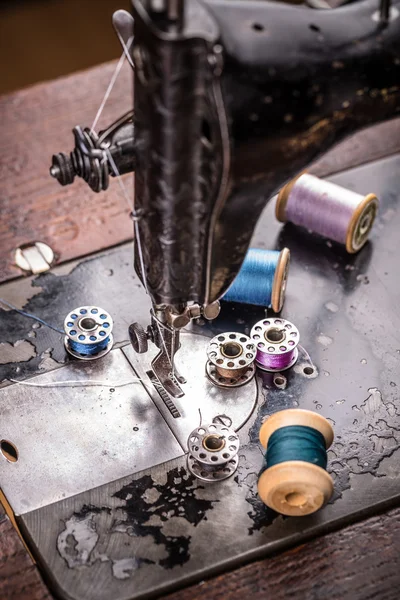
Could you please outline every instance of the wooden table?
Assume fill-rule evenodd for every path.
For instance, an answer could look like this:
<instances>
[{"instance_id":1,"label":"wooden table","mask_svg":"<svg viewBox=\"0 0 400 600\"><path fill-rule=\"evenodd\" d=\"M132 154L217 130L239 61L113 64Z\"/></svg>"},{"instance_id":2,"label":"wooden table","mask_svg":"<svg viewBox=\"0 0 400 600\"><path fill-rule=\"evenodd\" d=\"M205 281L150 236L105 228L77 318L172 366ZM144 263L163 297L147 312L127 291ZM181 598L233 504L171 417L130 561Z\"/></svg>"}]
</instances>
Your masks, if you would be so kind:
<instances>
[{"instance_id":1,"label":"wooden table","mask_svg":"<svg viewBox=\"0 0 400 600\"><path fill-rule=\"evenodd\" d=\"M55 184L47 174L51 155L57 151L66 151L72 148L71 128L76 124L90 126L115 66L112 62L72 76L37 86L0 98L0 116L2 123L2 149L0 163L0 196L2 220L0 227L0 282L21 276L21 271L14 265L14 252L18 246L36 241L47 242L56 253L57 263L89 254L130 239L131 226L125 201L116 185L102 195L93 194L83 182L55 191ZM269 559L258 561L169 596L180 600L220 598L238 599L250 594L254 598L282 598L398 599L400 586L400 508L395 508ZM51 596L12 525L0 507L0 599L41 600ZM328 154L312 167L315 174L326 175L392 154L400 151L400 121L397 120L360 133ZM110 122L130 107L130 75L127 69L118 80L104 114L103 123Z\"/></svg>"}]
</instances>

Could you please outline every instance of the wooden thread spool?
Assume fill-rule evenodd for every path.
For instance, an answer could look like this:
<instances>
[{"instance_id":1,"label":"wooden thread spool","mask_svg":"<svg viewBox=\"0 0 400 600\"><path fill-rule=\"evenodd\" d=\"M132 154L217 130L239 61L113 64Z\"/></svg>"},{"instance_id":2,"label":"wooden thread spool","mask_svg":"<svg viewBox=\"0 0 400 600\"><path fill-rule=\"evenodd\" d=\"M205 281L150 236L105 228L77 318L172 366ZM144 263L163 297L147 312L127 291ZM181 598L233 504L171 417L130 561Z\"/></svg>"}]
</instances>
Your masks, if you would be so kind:
<instances>
[{"instance_id":1,"label":"wooden thread spool","mask_svg":"<svg viewBox=\"0 0 400 600\"><path fill-rule=\"evenodd\" d=\"M302 516L310 514L320 509L331 498L333 491L333 482L331 477L324 468L306 461L299 456L300 460L291 460L268 466L268 462L258 481L258 493L262 501L269 507L279 513L290 516ZM332 444L334 433L330 423L323 417L311 411L299 409L288 409L276 413L267 419L261 428L259 436L261 444L266 450L266 459L268 455L268 444L271 437L276 431L293 426L299 426L312 429L322 435L325 442L326 451ZM285 432L291 432L288 428Z\"/></svg>"},{"instance_id":2,"label":"wooden thread spool","mask_svg":"<svg viewBox=\"0 0 400 600\"><path fill-rule=\"evenodd\" d=\"M280 190L276 204L276 218L282 222L290 222L344 245L347 252L352 254L358 252L367 241L379 207L379 202L375 194L362 195L328 181L320 179L304 171Z\"/></svg>"}]
</instances>

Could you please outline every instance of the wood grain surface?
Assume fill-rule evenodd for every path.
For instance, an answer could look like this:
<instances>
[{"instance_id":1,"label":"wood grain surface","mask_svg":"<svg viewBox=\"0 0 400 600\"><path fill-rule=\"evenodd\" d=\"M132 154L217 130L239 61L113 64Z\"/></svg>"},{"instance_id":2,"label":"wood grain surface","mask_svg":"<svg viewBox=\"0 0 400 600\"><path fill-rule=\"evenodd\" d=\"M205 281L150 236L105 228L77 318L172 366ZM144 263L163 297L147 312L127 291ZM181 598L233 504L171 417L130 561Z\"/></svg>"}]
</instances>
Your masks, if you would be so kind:
<instances>
[{"instance_id":1,"label":"wood grain surface","mask_svg":"<svg viewBox=\"0 0 400 600\"><path fill-rule=\"evenodd\" d=\"M51 596L40 577L36 567L32 562L22 543L7 516L3 512L0 504L0 596L1 600L50 600Z\"/></svg>"},{"instance_id":2,"label":"wood grain surface","mask_svg":"<svg viewBox=\"0 0 400 600\"><path fill-rule=\"evenodd\" d=\"M254 600L292 600L296 599L309 600L398 600L400 593L400 507L381 515L374 517L320 538L275 557L255 562L244 567L168 596L165 600L243 600L247 598Z\"/></svg>"},{"instance_id":3,"label":"wood grain surface","mask_svg":"<svg viewBox=\"0 0 400 600\"><path fill-rule=\"evenodd\" d=\"M0 98L0 120L2 124L2 134L0 150L0 282L21 275L21 271L13 264L15 248L22 244L37 241L47 242L56 254L59 263L132 239L132 227L127 203L116 181L112 181L108 191L97 195L81 180L76 180L73 185L62 187L49 174L52 155L60 151L69 152L73 147L72 128L76 125L91 126L115 68L115 61L93 69L47 83L38 85ZM100 129L128 110L132 104L132 79L129 66L125 63L105 108L99 124ZM127 188L133 198L132 177L128 175Z\"/></svg>"},{"instance_id":4,"label":"wood grain surface","mask_svg":"<svg viewBox=\"0 0 400 600\"><path fill-rule=\"evenodd\" d=\"M76 179L73 185L62 187L48 175L52 155L60 151L69 152L73 147L72 129L76 124L90 127L117 64L113 61L89 70L0 97L0 120L2 124L2 135L0 151L0 282L23 274L14 263L14 252L18 246L36 241L46 242L56 253L57 262L64 262L132 239L132 226L126 201L116 181L112 179L109 190L96 195L82 180ZM400 119L361 132L335 148L309 170L320 176L324 176L400 151ZM103 128L132 106L132 85L130 68L125 62L99 123L99 129ZM126 175L126 186L133 199L132 176Z\"/></svg>"},{"instance_id":5,"label":"wood grain surface","mask_svg":"<svg viewBox=\"0 0 400 600\"><path fill-rule=\"evenodd\" d=\"M265 600L269 598L276 600L326 600L398 600L400 587L400 507L312 541L277 556L254 562L246 566L166 596L164 600L241 600L250 597L254 600ZM7 518L0 514L0 599L5 600L45 600L51 597Z\"/></svg>"}]
</instances>

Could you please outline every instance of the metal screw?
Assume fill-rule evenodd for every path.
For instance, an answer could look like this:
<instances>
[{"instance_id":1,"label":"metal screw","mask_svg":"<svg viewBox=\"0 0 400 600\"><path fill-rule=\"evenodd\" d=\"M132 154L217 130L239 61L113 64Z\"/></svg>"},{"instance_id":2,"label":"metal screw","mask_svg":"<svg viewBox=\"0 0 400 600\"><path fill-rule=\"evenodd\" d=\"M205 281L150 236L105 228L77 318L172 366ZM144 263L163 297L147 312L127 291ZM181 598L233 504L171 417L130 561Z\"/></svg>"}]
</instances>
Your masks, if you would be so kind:
<instances>
[{"instance_id":1,"label":"metal screw","mask_svg":"<svg viewBox=\"0 0 400 600\"><path fill-rule=\"evenodd\" d=\"M228 428L232 426L232 420L229 416L222 414L224 415L217 415L217 416L213 418L212 422L215 423L228 427Z\"/></svg>"},{"instance_id":2,"label":"metal screw","mask_svg":"<svg viewBox=\"0 0 400 600\"><path fill-rule=\"evenodd\" d=\"M42 242L35 242L32 244L22 246L15 251L15 263L20 269L36 274L49 270L54 261L54 252L48 245Z\"/></svg>"},{"instance_id":3,"label":"metal screw","mask_svg":"<svg viewBox=\"0 0 400 600\"><path fill-rule=\"evenodd\" d=\"M219 301L216 301L206 306L202 306L202 311L204 318L208 320L212 320L218 317L220 310L220 305Z\"/></svg>"}]
</instances>

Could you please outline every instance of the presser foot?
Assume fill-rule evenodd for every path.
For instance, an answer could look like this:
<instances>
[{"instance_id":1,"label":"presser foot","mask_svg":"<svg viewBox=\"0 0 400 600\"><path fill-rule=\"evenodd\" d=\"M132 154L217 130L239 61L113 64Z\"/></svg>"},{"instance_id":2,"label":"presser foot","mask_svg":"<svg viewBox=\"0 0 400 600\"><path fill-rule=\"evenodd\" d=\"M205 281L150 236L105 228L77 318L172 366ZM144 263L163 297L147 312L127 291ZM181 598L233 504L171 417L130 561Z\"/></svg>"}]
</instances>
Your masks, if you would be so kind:
<instances>
[{"instance_id":1,"label":"presser foot","mask_svg":"<svg viewBox=\"0 0 400 600\"><path fill-rule=\"evenodd\" d=\"M167 392L175 398L183 397L184 393L179 384L183 384L187 381L178 371L175 367L174 362L175 354L180 347L180 331L162 322L151 312L151 324L148 330L148 334L160 351L151 364L153 371Z\"/></svg>"},{"instance_id":2,"label":"presser foot","mask_svg":"<svg viewBox=\"0 0 400 600\"><path fill-rule=\"evenodd\" d=\"M169 360L164 351L160 351L156 358L151 362L152 369L160 383L167 392L170 395L175 398L183 397L184 393L179 383L185 383L186 381L182 376L171 373L171 366Z\"/></svg>"},{"instance_id":3,"label":"presser foot","mask_svg":"<svg viewBox=\"0 0 400 600\"><path fill-rule=\"evenodd\" d=\"M186 379L179 373L174 364L174 358L176 351L180 348L179 331L160 321L152 311L151 316L151 323L146 331L139 323L132 323L129 327L129 336L133 349L139 354L147 352L149 339L161 350L151 363L152 369L154 374L167 392L175 398L183 397L184 393L179 384L186 384Z\"/></svg>"}]
</instances>

